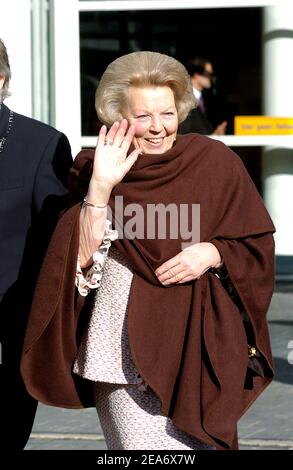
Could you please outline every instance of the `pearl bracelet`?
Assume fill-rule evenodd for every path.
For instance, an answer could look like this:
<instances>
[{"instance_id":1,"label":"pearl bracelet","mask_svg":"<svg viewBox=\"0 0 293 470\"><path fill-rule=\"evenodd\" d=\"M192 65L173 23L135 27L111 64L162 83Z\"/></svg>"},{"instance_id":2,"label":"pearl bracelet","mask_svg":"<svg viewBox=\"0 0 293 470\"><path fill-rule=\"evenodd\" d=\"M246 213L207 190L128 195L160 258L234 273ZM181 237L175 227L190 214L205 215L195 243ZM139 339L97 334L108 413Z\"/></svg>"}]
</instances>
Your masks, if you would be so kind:
<instances>
[{"instance_id":1,"label":"pearl bracelet","mask_svg":"<svg viewBox=\"0 0 293 470\"><path fill-rule=\"evenodd\" d=\"M92 203L87 200L87 198L86 196L83 200L83 205L82 205L83 207L87 206L97 208L106 208L107 206L107 204L103 205L95 204Z\"/></svg>"}]
</instances>

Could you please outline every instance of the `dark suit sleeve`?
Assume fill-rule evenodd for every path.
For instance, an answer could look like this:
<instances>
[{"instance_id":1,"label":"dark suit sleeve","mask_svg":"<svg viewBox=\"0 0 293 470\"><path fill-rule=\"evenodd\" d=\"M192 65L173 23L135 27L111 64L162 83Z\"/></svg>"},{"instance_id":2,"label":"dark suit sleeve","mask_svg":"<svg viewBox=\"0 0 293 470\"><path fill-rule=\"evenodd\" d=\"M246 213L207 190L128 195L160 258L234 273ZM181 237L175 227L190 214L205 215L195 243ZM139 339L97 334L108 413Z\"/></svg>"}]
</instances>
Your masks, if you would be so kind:
<instances>
[{"instance_id":1,"label":"dark suit sleeve","mask_svg":"<svg viewBox=\"0 0 293 470\"><path fill-rule=\"evenodd\" d=\"M66 136L60 133L56 133L46 146L38 167L35 178L33 197L33 207L35 214L39 214L45 207L52 206L53 213L57 211L59 206L61 210L66 203L67 192L67 182L70 169L72 165L72 159L70 145Z\"/></svg>"},{"instance_id":2,"label":"dark suit sleeve","mask_svg":"<svg viewBox=\"0 0 293 470\"><path fill-rule=\"evenodd\" d=\"M23 297L27 297L27 311L29 311L29 307L39 271L51 237L56 225L61 212L68 204L68 197L67 182L72 161L70 146L68 140L65 135L56 131L51 136L41 156L37 170L35 174L31 211L32 215L31 225L26 238L26 243L19 275L18 282L25 287Z\"/></svg>"},{"instance_id":3,"label":"dark suit sleeve","mask_svg":"<svg viewBox=\"0 0 293 470\"><path fill-rule=\"evenodd\" d=\"M11 362L15 356L15 363L17 363L22 345L22 340L33 294L40 268L57 221L61 211L68 203L68 197L67 182L72 160L70 146L66 137L59 132L33 123L31 131L32 139L36 134L39 139L35 139L35 155L31 150L31 159L38 158L38 165L32 169L28 168L34 175L32 190L28 195L31 201L30 211L31 218L29 227L24 227L25 233L24 247L16 280L6 292L1 305L2 312L16 312L18 325L17 335L13 329L14 315L6 315L4 330L12 332L14 337L11 341L11 350L9 354ZM41 147L38 142L44 143Z\"/></svg>"},{"instance_id":4,"label":"dark suit sleeve","mask_svg":"<svg viewBox=\"0 0 293 470\"><path fill-rule=\"evenodd\" d=\"M57 224L58 219L61 213L68 205L69 199L69 195L67 187L69 172L72 165L72 159L70 145L66 136L56 131L47 144L41 157L35 177L33 193L32 209L32 220L31 227L28 233L26 247L23 259L23 264L24 272L30 272L30 276L26 275L26 283L31 277L31 289L33 292L39 270L53 232Z\"/></svg>"}]
</instances>

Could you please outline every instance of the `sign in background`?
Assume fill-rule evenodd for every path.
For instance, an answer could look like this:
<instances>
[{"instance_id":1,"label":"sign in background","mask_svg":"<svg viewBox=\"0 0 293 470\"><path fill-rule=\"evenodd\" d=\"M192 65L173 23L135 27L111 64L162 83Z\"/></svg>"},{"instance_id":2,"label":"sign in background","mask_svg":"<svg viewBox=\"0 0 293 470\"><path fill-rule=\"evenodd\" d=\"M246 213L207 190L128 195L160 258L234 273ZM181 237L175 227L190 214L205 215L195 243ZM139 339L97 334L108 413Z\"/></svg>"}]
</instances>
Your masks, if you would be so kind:
<instances>
[{"instance_id":1,"label":"sign in background","mask_svg":"<svg viewBox=\"0 0 293 470\"><path fill-rule=\"evenodd\" d=\"M280 117L258 116L235 116L234 121L234 131L235 135L286 135L293 134L293 117Z\"/></svg>"}]
</instances>

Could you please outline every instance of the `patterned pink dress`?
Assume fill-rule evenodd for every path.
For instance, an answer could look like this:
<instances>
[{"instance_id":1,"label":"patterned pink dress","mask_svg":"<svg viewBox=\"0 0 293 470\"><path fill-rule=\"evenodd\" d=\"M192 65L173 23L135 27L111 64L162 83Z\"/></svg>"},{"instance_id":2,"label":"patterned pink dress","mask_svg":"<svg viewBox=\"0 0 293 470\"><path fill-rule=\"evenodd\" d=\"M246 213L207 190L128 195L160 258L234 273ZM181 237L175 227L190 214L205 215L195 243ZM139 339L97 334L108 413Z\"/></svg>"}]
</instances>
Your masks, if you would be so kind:
<instances>
[{"instance_id":1,"label":"patterned pink dress","mask_svg":"<svg viewBox=\"0 0 293 470\"><path fill-rule=\"evenodd\" d=\"M128 340L127 328L128 306L129 294L133 276L133 268L129 263L111 243L117 237L117 233L110 228L110 224L107 220L106 230L103 242L100 248L93 257L95 263L84 279L79 267L76 284L81 295L87 295L91 289L96 288L93 310L86 330L83 337L74 366L74 372L89 380L93 381L96 407L108 449L114 450L131 449L153 450L212 449L209 445L203 443L185 433L174 426L171 419L162 415L160 400L142 380L136 370L131 355Z\"/></svg>"}]
</instances>

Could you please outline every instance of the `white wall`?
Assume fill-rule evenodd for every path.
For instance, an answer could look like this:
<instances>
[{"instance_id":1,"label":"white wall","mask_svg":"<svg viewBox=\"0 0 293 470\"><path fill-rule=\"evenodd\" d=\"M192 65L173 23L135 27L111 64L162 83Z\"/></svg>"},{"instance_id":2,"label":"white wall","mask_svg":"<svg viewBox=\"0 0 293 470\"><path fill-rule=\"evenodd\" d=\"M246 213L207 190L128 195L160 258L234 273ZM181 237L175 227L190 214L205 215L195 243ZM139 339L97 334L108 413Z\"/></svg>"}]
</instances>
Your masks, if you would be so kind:
<instances>
[{"instance_id":1,"label":"white wall","mask_svg":"<svg viewBox=\"0 0 293 470\"><path fill-rule=\"evenodd\" d=\"M31 28L30 5L30 0L0 0L0 36L7 47L12 75L10 90L12 94L4 103L15 111L28 116L32 116L31 63Z\"/></svg>"},{"instance_id":2,"label":"white wall","mask_svg":"<svg viewBox=\"0 0 293 470\"><path fill-rule=\"evenodd\" d=\"M52 106L53 124L58 129L66 134L69 139L72 149L72 154L75 156L79 151L81 147L81 132L80 87L80 67L79 56L80 52L79 39L79 19L78 0L53 0L51 12L52 61L51 78L51 83L55 86L52 91L53 101Z\"/></svg>"}]
</instances>

